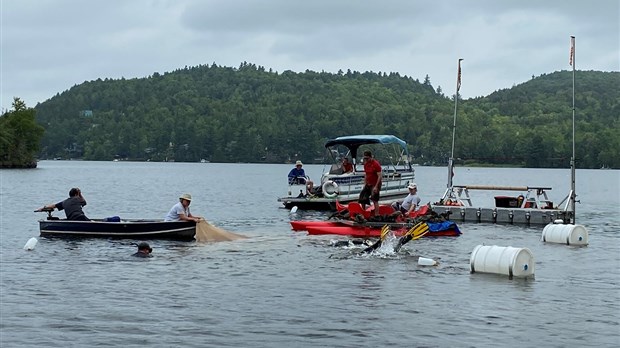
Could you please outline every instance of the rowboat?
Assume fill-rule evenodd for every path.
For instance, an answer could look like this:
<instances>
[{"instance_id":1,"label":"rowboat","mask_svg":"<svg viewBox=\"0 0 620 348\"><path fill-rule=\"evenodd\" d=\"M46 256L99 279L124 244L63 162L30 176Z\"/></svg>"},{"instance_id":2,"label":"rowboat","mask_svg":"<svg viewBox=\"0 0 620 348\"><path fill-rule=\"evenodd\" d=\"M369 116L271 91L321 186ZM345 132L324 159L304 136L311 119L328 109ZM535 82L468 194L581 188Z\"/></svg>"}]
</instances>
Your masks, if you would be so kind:
<instances>
[{"instance_id":1,"label":"rowboat","mask_svg":"<svg viewBox=\"0 0 620 348\"><path fill-rule=\"evenodd\" d=\"M95 219L88 221L75 221L56 218L48 211L48 218L39 220L40 235L48 237L78 237L144 239L161 239L185 241L193 241L196 233L196 223L187 221L164 221L161 219L124 219L116 218Z\"/></svg>"},{"instance_id":2,"label":"rowboat","mask_svg":"<svg viewBox=\"0 0 620 348\"><path fill-rule=\"evenodd\" d=\"M364 186L364 173L361 159L364 151L370 150L382 166L382 186L380 195L382 203L389 203L404 198L408 193L407 187L415 178L414 170L410 162L410 158L406 142L392 135L355 135L339 137L329 140L324 144L328 155L333 163L324 169L319 183L315 184L316 190L305 196L306 184L288 183L287 195L278 198L285 208L290 209L296 205L298 209L315 210L336 210L336 202L345 203L358 200L359 195ZM342 167L342 158L350 158L353 165L353 171L345 173Z\"/></svg>"}]
</instances>

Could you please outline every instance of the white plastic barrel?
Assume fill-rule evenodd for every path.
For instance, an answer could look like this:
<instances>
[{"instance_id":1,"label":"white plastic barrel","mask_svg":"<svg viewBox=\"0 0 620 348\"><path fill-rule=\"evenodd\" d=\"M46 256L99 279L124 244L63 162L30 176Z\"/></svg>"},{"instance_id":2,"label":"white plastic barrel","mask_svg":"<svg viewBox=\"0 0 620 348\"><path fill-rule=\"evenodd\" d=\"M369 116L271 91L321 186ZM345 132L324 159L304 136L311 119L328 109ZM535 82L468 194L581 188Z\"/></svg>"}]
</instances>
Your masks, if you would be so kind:
<instances>
[{"instance_id":1,"label":"white plastic barrel","mask_svg":"<svg viewBox=\"0 0 620 348\"><path fill-rule=\"evenodd\" d=\"M588 245L588 233L585 227L581 225L563 224L548 224L543 228L541 239L543 242L567 244L568 245Z\"/></svg>"},{"instance_id":2,"label":"white plastic barrel","mask_svg":"<svg viewBox=\"0 0 620 348\"><path fill-rule=\"evenodd\" d=\"M491 246L477 245L472 252L470 260L470 267L471 273L479 272L484 273L492 273L506 275L517 277L525 277L534 275L534 258L530 250L526 248L522 248L495 246Z\"/></svg>"}]
</instances>

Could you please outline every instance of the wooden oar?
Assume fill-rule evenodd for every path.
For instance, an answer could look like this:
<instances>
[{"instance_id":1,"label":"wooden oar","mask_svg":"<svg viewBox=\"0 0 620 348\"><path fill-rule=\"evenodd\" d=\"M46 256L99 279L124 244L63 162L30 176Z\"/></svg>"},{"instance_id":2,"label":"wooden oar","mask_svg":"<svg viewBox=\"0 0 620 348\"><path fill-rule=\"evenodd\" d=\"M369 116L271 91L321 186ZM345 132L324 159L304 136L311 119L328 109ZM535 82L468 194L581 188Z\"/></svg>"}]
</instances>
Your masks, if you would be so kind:
<instances>
[{"instance_id":1,"label":"wooden oar","mask_svg":"<svg viewBox=\"0 0 620 348\"><path fill-rule=\"evenodd\" d=\"M390 232L390 229L388 225L384 225L384 226L381 231L381 234L379 240L372 245L363 250L363 253L369 253L379 248L382 244L382 243Z\"/></svg>"},{"instance_id":2,"label":"wooden oar","mask_svg":"<svg viewBox=\"0 0 620 348\"><path fill-rule=\"evenodd\" d=\"M428 225L423 221L417 224L413 227L404 235L400 238L395 248L394 247L395 252L398 252L402 246L412 240L418 239L430 232Z\"/></svg>"}]
</instances>

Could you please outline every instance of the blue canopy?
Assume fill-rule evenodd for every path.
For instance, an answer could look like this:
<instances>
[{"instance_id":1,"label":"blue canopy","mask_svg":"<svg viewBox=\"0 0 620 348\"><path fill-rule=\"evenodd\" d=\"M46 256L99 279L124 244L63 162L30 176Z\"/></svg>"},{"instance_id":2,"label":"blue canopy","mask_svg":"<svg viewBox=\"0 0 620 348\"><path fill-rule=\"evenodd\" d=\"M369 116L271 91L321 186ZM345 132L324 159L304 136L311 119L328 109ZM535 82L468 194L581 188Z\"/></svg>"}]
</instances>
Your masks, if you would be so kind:
<instances>
[{"instance_id":1,"label":"blue canopy","mask_svg":"<svg viewBox=\"0 0 620 348\"><path fill-rule=\"evenodd\" d=\"M324 147L328 147L341 144L347 147L352 148L357 148L362 145L367 144L399 144L403 149L407 149L406 142L393 135L354 135L352 136L347 136L339 137L327 141Z\"/></svg>"}]
</instances>

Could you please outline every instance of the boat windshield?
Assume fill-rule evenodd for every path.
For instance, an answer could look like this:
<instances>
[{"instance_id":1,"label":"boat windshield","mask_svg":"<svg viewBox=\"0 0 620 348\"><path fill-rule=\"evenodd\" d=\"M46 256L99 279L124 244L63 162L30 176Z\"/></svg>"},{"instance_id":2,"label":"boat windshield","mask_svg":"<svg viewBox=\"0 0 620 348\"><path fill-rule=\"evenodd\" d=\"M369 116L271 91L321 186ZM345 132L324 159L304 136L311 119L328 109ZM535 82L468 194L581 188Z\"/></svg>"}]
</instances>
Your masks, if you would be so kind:
<instances>
[{"instance_id":1,"label":"boat windshield","mask_svg":"<svg viewBox=\"0 0 620 348\"><path fill-rule=\"evenodd\" d=\"M363 153L368 150L372 152L373 156L380 162L385 170L411 170L410 160L407 145L404 141L394 136L388 135L360 135L356 136L339 137L328 141L325 146L328 151L328 156L332 159L334 164L340 164L345 157L349 158L355 166L362 163Z\"/></svg>"}]
</instances>

